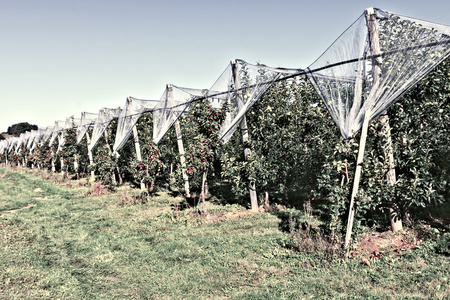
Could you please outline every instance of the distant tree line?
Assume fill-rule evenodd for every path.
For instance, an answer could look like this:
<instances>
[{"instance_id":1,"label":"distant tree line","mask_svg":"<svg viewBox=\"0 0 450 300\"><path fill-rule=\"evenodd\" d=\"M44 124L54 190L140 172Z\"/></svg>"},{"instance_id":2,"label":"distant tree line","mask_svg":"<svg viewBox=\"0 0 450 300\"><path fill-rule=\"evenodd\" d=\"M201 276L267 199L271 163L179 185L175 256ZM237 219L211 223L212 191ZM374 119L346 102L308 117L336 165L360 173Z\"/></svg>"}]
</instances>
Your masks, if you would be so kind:
<instances>
[{"instance_id":1,"label":"distant tree line","mask_svg":"<svg viewBox=\"0 0 450 300\"><path fill-rule=\"evenodd\" d=\"M19 136L22 133L33 130L37 130L39 126L30 124L27 122L21 122L8 127L7 132L7 134L15 136ZM5 138L2 135L3 139ZM0 140L2 139L0 136Z\"/></svg>"}]
</instances>

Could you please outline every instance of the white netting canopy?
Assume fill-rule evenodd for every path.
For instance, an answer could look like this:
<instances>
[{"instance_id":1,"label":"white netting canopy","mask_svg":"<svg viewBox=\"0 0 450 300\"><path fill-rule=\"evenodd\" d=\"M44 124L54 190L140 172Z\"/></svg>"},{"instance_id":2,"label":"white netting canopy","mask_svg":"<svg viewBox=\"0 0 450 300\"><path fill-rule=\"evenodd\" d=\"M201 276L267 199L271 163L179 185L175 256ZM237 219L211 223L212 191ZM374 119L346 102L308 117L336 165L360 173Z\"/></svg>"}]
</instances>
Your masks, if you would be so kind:
<instances>
[{"instance_id":1,"label":"white netting canopy","mask_svg":"<svg viewBox=\"0 0 450 300\"><path fill-rule=\"evenodd\" d=\"M55 121L55 125L54 125L50 140L49 141L49 146L52 145L52 144L59 135L60 134L62 129L61 130L60 124L63 121Z\"/></svg>"},{"instance_id":2,"label":"white netting canopy","mask_svg":"<svg viewBox=\"0 0 450 300\"><path fill-rule=\"evenodd\" d=\"M368 9L366 13L354 22L308 69L307 75L329 111L345 139L350 139L361 127L367 111L371 120L375 119L410 88L427 74L450 54L450 26L433 23L398 15L378 9ZM369 26L376 23L374 27Z\"/></svg>"},{"instance_id":3,"label":"white netting canopy","mask_svg":"<svg viewBox=\"0 0 450 300\"><path fill-rule=\"evenodd\" d=\"M17 143L17 147L20 147L23 143L23 145L27 146L28 142L29 139L31 135L31 131L26 131L28 132L21 133L18 138Z\"/></svg>"},{"instance_id":4,"label":"white netting canopy","mask_svg":"<svg viewBox=\"0 0 450 300\"><path fill-rule=\"evenodd\" d=\"M92 134L91 140L88 146L88 150L91 151L95 146L98 142L100 138L113 119L118 118L121 111L121 109L119 108L102 108L99 112L98 116L93 129Z\"/></svg>"},{"instance_id":5,"label":"white netting canopy","mask_svg":"<svg viewBox=\"0 0 450 300\"><path fill-rule=\"evenodd\" d=\"M9 146L8 152L11 152L14 149L16 152L17 149L15 149L14 148L14 146L18 145L19 143L20 138L18 137L12 137L11 140L11 142Z\"/></svg>"},{"instance_id":6,"label":"white netting canopy","mask_svg":"<svg viewBox=\"0 0 450 300\"><path fill-rule=\"evenodd\" d=\"M41 129L39 128L35 134L33 138L32 145L30 149L30 154L33 151L40 141L44 135L46 131L46 129Z\"/></svg>"},{"instance_id":7,"label":"white netting canopy","mask_svg":"<svg viewBox=\"0 0 450 300\"><path fill-rule=\"evenodd\" d=\"M60 151L65 142L64 130L74 129L78 127L76 126L79 126L81 120L71 117L67 117L65 122L64 129L61 134L60 136L58 148L58 152Z\"/></svg>"},{"instance_id":8,"label":"white netting canopy","mask_svg":"<svg viewBox=\"0 0 450 300\"><path fill-rule=\"evenodd\" d=\"M216 107L220 106L224 102L228 102L231 110L228 112L220 133L224 142L227 142L234 132L246 113L275 81L288 74L294 74L302 71L295 69L273 68L262 65L253 65L241 60L237 60L231 62L212 87L208 91L206 96L212 104Z\"/></svg>"},{"instance_id":9,"label":"white netting canopy","mask_svg":"<svg viewBox=\"0 0 450 300\"><path fill-rule=\"evenodd\" d=\"M126 143L131 133L133 128L140 117L143 113L152 111L156 104L158 100L149 100L137 99L132 97L128 97L126 102L125 107L120 113L118 119L116 136L114 145L112 150L115 152L119 151Z\"/></svg>"},{"instance_id":10,"label":"white netting canopy","mask_svg":"<svg viewBox=\"0 0 450 300\"><path fill-rule=\"evenodd\" d=\"M77 144L79 144L83 138L89 128L93 125L97 118L97 114L94 113L82 112L81 115L80 125L77 128Z\"/></svg>"},{"instance_id":11,"label":"white netting canopy","mask_svg":"<svg viewBox=\"0 0 450 300\"><path fill-rule=\"evenodd\" d=\"M195 89L180 87L168 84L163 94L153 110L153 142L157 145L177 119L187 110L191 102L196 98L204 96L207 90L203 89Z\"/></svg>"},{"instance_id":12,"label":"white netting canopy","mask_svg":"<svg viewBox=\"0 0 450 300\"><path fill-rule=\"evenodd\" d=\"M5 154L6 152L6 150L8 146L8 140L4 140L0 141L0 154Z\"/></svg>"},{"instance_id":13,"label":"white netting canopy","mask_svg":"<svg viewBox=\"0 0 450 300\"><path fill-rule=\"evenodd\" d=\"M47 141L51 136L53 131L53 127L47 127L44 134L42 138L43 141Z\"/></svg>"},{"instance_id":14,"label":"white netting canopy","mask_svg":"<svg viewBox=\"0 0 450 300\"><path fill-rule=\"evenodd\" d=\"M38 130L31 130L29 135L28 138L26 145L26 149L30 150L32 146L35 138L38 134Z\"/></svg>"}]
</instances>

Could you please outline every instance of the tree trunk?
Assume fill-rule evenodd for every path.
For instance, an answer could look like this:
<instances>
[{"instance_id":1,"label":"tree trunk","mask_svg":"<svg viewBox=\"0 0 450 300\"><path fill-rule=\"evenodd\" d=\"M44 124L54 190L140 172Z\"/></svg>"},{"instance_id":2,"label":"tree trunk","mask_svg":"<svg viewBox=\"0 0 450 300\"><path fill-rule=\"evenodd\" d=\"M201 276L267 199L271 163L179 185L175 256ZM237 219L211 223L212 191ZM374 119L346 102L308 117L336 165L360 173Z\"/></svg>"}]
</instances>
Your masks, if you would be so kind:
<instances>
[{"instance_id":1,"label":"tree trunk","mask_svg":"<svg viewBox=\"0 0 450 300\"><path fill-rule=\"evenodd\" d=\"M203 172L202 179L201 193L202 205L202 210L205 215L207 214L206 208L205 197L205 184L207 176L207 170Z\"/></svg>"},{"instance_id":2,"label":"tree trunk","mask_svg":"<svg viewBox=\"0 0 450 300\"><path fill-rule=\"evenodd\" d=\"M389 118L386 111L380 116L380 122L382 125L381 135L383 140L383 148L385 156L388 160L388 167L389 169L386 175L386 178L389 184L394 187L396 184L396 177L394 160L391 133L389 122ZM391 230L394 232L402 231L403 227L402 224L400 208L396 202L396 199L391 199L389 210L389 217L391 225Z\"/></svg>"},{"instance_id":3,"label":"tree trunk","mask_svg":"<svg viewBox=\"0 0 450 300\"><path fill-rule=\"evenodd\" d=\"M120 187L123 183L123 181L122 176L121 176L119 167L117 166L116 168L119 181L119 183Z\"/></svg>"}]
</instances>

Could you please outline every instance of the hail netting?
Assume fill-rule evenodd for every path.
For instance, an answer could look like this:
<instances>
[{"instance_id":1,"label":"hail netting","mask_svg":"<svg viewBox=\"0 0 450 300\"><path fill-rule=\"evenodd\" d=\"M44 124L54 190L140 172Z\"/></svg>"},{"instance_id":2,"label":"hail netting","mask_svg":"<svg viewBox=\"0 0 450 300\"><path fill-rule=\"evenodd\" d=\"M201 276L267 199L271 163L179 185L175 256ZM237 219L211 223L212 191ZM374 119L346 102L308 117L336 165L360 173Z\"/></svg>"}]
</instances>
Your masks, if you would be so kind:
<instances>
[{"instance_id":1,"label":"hail netting","mask_svg":"<svg viewBox=\"0 0 450 300\"><path fill-rule=\"evenodd\" d=\"M85 112L82 112L81 115L80 125L77 128L77 144L79 144L83 138L89 128L93 125L97 118L97 114Z\"/></svg>"},{"instance_id":2,"label":"hail netting","mask_svg":"<svg viewBox=\"0 0 450 300\"><path fill-rule=\"evenodd\" d=\"M65 132L64 131L65 131L76 128L78 126L79 126L81 120L80 119L76 119L72 117L67 117L65 123L64 129L62 133L60 136L58 148L58 152L60 151L65 142L65 135L64 137Z\"/></svg>"},{"instance_id":3,"label":"hail netting","mask_svg":"<svg viewBox=\"0 0 450 300\"><path fill-rule=\"evenodd\" d=\"M95 146L98 142L100 138L113 119L114 119L118 118L121 111L121 109L119 108L102 108L100 110L92 132L92 135L91 140L88 146L88 151L92 151Z\"/></svg>"},{"instance_id":4,"label":"hail netting","mask_svg":"<svg viewBox=\"0 0 450 300\"><path fill-rule=\"evenodd\" d=\"M46 131L46 129L38 129L33 138L33 140L32 145L30 149L30 154L33 151L40 141L44 135Z\"/></svg>"},{"instance_id":5,"label":"hail netting","mask_svg":"<svg viewBox=\"0 0 450 300\"><path fill-rule=\"evenodd\" d=\"M411 87L426 75L449 55L450 39L450 26L413 19L377 9L368 10L358 19L309 67L307 75L336 123L345 139L350 139L361 128L366 112L369 111L370 121L376 118L383 112ZM379 42L369 34L367 19L371 15L376 17L376 30ZM374 81L374 73L377 78Z\"/></svg>"},{"instance_id":6,"label":"hail netting","mask_svg":"<svg viewBox=\"0 0 450 300\"><path fill-rule=\"evenodd\" d=\"M14 149L15 151L14 146L16 146L18 143L20 138L18 137L13 137L11 140L11 144L9 146L8 152L10 152Z\"/></svg>"},{"instance_id":7,"label":"hail netting","mask_svg":"<svg viewBox=\"0 0 450 300\"><path fill-rule=\"evenodd\" d=\"M26 145L26 149L29 150L30 150L33 144L34 140L38 133L38 130L31 130L30 135L29 134L28 139L25 145Z\"/></svg>"},{"instance_id":8,"label":"hail netting","mask_svg":"<svg viewBox=\"0 0 450 300\"><path fill-rule=\"evenodd\" d=\"M42 138L44 141L44 142L48 140L51 136L53 131L53 127L47 127L47 128Z\"/></svg>"},{"instance_id":9,"label":"hail netting","mask_svg":"<svg viewBox=\"0 0 450 300\"><path fill-rule=\"evenodd\" d=\"M153 143L158 144L165 134L179 117L186 111L187 111L190 104L196 98L204 96L207 90L179 87L168 84L163 94L153 110Z\"/></svg>"},{"instance_id":10,"label":"hail netting","mask_svg":"<svg viewBox=\"0 0 450 300\"><path fill-rule=\"evenodd\" d=\"M53 129L49 142L49 146L51 146L55 140L59 135L61 131L61 129L59 123L63 121L55 121L55 125L54 125Z\"/></svg>"},{"instance_id":11,"label":"hail netting","mask_svg":"<svg viewBox=\"0 0 450 300\"><path fill-rule=\"evenodd\" d=\"M4 140L0 141L0 154L5 154L5 151L8 145L8 141L7 140Z\"/></svg>"},{"instance_id":12,"label":"hail netting","mask_svg":"<svg viewBox=\"0 0 450 300\"><path fill-rule=\"evenodd\" d=\"M28 141L31 135L31 131L26 131L28 132L21 133L16 141L15 153L16 152L17 154L20 147L22 144L26 147L28 143Z\"/></svg>"},{"instance_id":13,"label":"hail netting","mask_svg":"<svg viewBox=\"0 0 450 300\"><path fill-rule=\"evenodd\" d=\"M119 114L115 142L113 147L113 151L116 152L120 150L124 146L128 139L131 133L133 128L140 117L143 113L152 111L154 107L158 100L149 100L137 99L132 97L128 97L126 102L125 107Z\"/></svg>"},{"instance_id":14,"label":"hail netting","mask_svg":"<svg viewBox=\"0 0 450 300\"><path fill-rule=\"evenodd\" d=\"M253 65L241 60L236 60L231 62L208 92L206 96L215 107L219 106L224 102L228 102L230 109L226 116L226 118L222 125L220 135L224 142L227 142L237 128L245 114L264 93L273 83L276 80L288 73L291 74L300 72L292 69L271 68L264 65Z\"/></svg>"}]
</instances>

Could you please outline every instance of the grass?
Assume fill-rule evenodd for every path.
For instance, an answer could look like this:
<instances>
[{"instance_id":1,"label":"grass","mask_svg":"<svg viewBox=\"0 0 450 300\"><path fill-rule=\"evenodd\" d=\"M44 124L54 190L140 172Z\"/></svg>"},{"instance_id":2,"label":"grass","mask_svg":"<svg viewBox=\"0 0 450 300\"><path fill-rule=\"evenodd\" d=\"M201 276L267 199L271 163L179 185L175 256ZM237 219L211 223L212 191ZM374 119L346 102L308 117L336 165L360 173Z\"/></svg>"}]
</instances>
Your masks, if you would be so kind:
<instances>
[{"instance_id":1,"label":"grass","mask_svg":"<svg viewBox=\"0 0 450 300\"><path fill-rule=\"evenodd\" d=\"M208 209L214 217L209 219L197 216L195 209L177 210L180 199L161 192L144 204L128 205L131 191L125 190L115 194L87 197L88 188L82 184L70 184L43 180L34 173L0 169L0 299L37 299L46 298L81 299L315 299L402 299L445 299L450 292L448 271L450 267L448 257L436 253L425 244L419 249L399 257L384 257L370 260L370 266L357 259L328 261L318 254L297 252L290 248L290 234L282 229L280 215L267 213L253 214L236 205L219 206L209 203Z\"/></svg>"}]
</instances>

